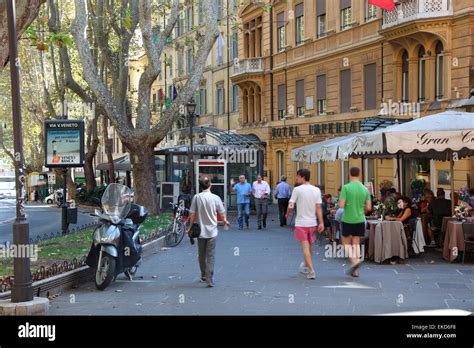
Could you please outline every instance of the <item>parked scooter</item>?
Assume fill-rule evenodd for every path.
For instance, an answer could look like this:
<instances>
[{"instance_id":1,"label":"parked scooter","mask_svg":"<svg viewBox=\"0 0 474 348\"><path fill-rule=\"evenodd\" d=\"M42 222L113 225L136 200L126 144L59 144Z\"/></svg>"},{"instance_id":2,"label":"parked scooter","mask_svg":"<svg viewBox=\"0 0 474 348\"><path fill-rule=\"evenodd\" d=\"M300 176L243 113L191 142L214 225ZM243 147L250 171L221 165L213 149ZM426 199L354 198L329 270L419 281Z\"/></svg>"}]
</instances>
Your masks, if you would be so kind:
<instances>
[{"instance_id":1,"label":"parked scooter","mask_svg":"<svg viewBox=\"0 0 474 348\"><path fill-rule=\"evenodd\" d=\"M139 237L140 229L140 224L144 222L148 214L146 208L132 203L133 197L133 192L126 186L119 184L110 184L105 191L101 199L102 211L96 210L95 215L100 218L100 223L93 233L93 243L86 262L90 267L96 269L95 284L99 290L104 290L122 271L131 281L136 273L141 258L142 250Z\"/></svg>"}]
</instances>

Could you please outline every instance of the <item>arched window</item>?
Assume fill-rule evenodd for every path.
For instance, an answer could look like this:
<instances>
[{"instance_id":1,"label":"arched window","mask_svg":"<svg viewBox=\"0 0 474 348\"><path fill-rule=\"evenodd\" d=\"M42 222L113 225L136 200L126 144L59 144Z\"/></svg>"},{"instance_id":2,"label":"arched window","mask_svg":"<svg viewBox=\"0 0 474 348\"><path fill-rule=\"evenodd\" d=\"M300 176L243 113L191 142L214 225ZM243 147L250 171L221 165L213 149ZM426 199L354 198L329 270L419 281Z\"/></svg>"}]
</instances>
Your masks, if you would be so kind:
<instances>
[{"instance_id":1,"label":"arched window","mask_svg":"<svg viewBox=\"0 0 474 348\"><path fill-rule=\"evenodd\" d=\"M442 43L440 42L439 41L436 47L436 70L435 87L436 97L438 100L443 99L444 95L444 73L445 75L444 66L444 56L443 52L444 48Z\"/></svg>"},{"instance_id":2,"label":"arched window","mask_svg":"<svg viewBox=\"0 0 474 348\"><path fill-rule=\"evenodd\" d=\"M418 101L421 102L425 100L426 98L426 65L425 50L423 46L421 46L418 53Z\"/></svg>"},{"instance_id":3,"label":"arched window","mask_svg":"<svg viewBox=\"0 0 474 348\"><path fill-rule=\"evenodd\" d=\"M401 90L401 101L404 102L408 102L409 98L408 90L409 88L409 70L408 53L405 49L402 55L402 69Z\"/></svg>"},{"instance_id":4,"label":"arched window","mask_svg":"<svg viewBox=\"0 0 474 348\"><path fill-rule=\"evenodd\" d=\"M285 175L285 163L284 152L282 151L277 151L277 173L278 177L277 175L278 180L280 179L282 175Z\"/></svg>"}]
</instances>

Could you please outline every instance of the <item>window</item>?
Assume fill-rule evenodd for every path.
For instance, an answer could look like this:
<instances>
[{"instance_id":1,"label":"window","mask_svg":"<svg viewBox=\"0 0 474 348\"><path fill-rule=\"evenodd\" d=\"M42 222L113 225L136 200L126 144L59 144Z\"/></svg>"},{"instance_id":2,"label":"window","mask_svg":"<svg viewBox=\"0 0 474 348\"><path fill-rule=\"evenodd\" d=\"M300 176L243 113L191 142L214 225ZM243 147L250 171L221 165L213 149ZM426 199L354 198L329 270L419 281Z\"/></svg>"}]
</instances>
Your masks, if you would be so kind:
<instances>
[{"instance_id":1,"label":"window","mask_svg":"<svg viewBox=\"0 0 474 348\"><path fill-rule=\"evenodd\" d=\"M425 50L423 46L421 46L418 53L418 101L421 102L425 101L426 97L426 65Z\"/></svg>"},{"instance_id":2,"label":"window","mask_svg":"<svg viewBox=\"0 0 474 348\"><path fill-rule=\"evenodd\" d=\"M304 116L305 110L305 99L304 84L304 80L300 80L296 81L296 106L297 116L301 117Z\"/></svg>"},{"instance_id":3,"label":"window","mask_svg":"<svg viewBox=\"0 0 474 348\"><path fill-rule=\"evenodd\" d=\"M172 78L173 76L173 59L172 61L171 56L168 62L169 73L169 77Z\"/></svg>"},{"instance_id":4,"label":"window","mask_svg":"<svg viewBox=\"0 0 474 348\"><path fill-rule=\"evenodd\" d=\"M216 0L217 4L217 15L218 20L222 19L223 17L223 0Z\"/></svg>"},{"instance_id":5,"label":"window","mask_svg":"<svg viewBox=\"0 0 474 348\"><path fill-rule=\"evenodd\" d=\"M405 50L402 55L402 78L401 85L402 83L401 90L401 101L405 103L409 100L408 94L409 78L409 67L408 56L408 52Z\"/></svg>"},{"instance_id":6,"label":"window","mask_svg":"<svg viewBox=\"0 0 474 348\"><path fill-rule=\"evenodd\" d=\"M350 28L352 23L352 15L351 0L342 0L340 1L341 7L341 30L345 30Z\"/></svg>"},{"instance_id":7,"label":"window","mask_svg":"<svg viewBox=\"0 0 474 348\"><path fill-rule=\"evenodd\" d=\"M435 80L436 86L435 85L436 95L436 99L438 100L443 99L444 95L444 61L443 46L441 42L439 42L436 47L436 76Z\"/></svg>"},{"instance_id":8,"label":"window","mask_svg":"<svg viewBox=\"0 0 474 348\"><path fill-rule=\"evenodd\" d=\"M206 106L207 102L207 92L205 88L200 88L197 94L196 101L197 99L197 104L196 109L198 113L198 115L205 115L207 112Z\"/></svg>"},{"instance_id":9,"label":"window","mask_svg":"<svg viewBox=\"0 0 474 348\"><path fill-rule=\"evenodd\" d=\"M225 111L224 108L224 87L223 85L219 85L217 86L216 95L216 114L221 115L222 113L223 115Z\"/></svg>"},{"instance_id":10,"label":"window","mask_svg":"<svg viewBox=\"0 0 474 348\"><path fill-rule=\"evenodd\" d=\"M317 36L318 38L326 36L326 30L327 32L326 25L326 0L318 0L317 3Z\"/></svg>"},{"instance_id":11,"label":"window","mask_svg":"<svg viewBox=\"0 0 474 348\"><path fill-rule=\"evenodd\" d=\"M376 100L376 64L364 65L364 92L365 106L365 110L373 110L377 108L376 105L377 101Z\"/></svg>"},{"instance_id":12,"label":"window","mask_svg":"<svg viewBox=\"0 0 474 348\"><path fill-rule=\"evenodd\" d=\"M284 17L284 12L282 12L277 14L277 48L279 52L283 51L285 49L286 43L286 29Z\"/></svg>"},{"instance_id":13,"label":"window","mask_svg":"<svg viewBox=\"0 0 474 348\"><path fill-rule=\"evenodd\" d=\"M321 76L317 76L317 114L320 115L325 115L326 113L327 108L326 85L326 75L319 75Z\"/></svg>"},{"instance_id":14,"label":"window","mask_svg":"<svg viewBox=\"0 0 474 348\"><path fill-rule=\"evenodd\" d=\"M187 8L186 19L186 29L187 31L191 31L193 29L194 25L194 13L193 6L191 6Z\"/></svg>"},{"instance_id":15,"label":"window","mask_svg":"<svg viewBox=\"0 0 474 348\"><path fill-rule=\"evenodd\" d=\"M198 23L199 25L203 23L203 0L199 0L198 3Z\"/></svg>"},{"instance_id":16,"label":"window","mask_svg":"<svg viewBox=\"0 0 474 348\"><path fill-rule=\"evenodd\" d=\"M193 51L192 49L188 49L187 51L186 60L186 70L188 75L190 74L193 67L194 62Z\"/></svg>"},{"instance_id":17,"label":"window","mask_svg":"<svg viewBox=\"0 0 474 348\"><path fill-rule=\"evenodd\" d=\"M365 0L365 21L368 22L377 18L377 10L376 6L372 5L368 3L368 0Z\"/></svg>"},{"instance_id":18,"label":"window","mask_svg":"<svg viewBox=\"0 0 474 348\"><path fill-rule=\"evenodd\" d=\"M296 45L299 45L303 43L304 39L304 5L305 4L301 3L297 5L296 5L295 9L296 25Z\"/></svg>"},{"instance_id":19,"label":"window","mask_svg":"<svg viewBox=\"0 0 474 348\"><path fill-rule=\"evenodd\" d=\"M153 101L152 102L152 109L155 113L157 110L157 94L153 93L152 96Z\"/></svg>"},{"instance_id":20,"label":"window","mask_svg":"<svg viewBox=\"0 0 474 348\"><path fill-rule=\"evenodd\" d=\"M179 50L178 51L178 77L181 77L183 74L183 50L181 49Z\"/></svg>"},{"instance_id":21,"label":"window","mask_svg":"<svg viewBox=\"0 0 474 348\"><path fill-rule=\"evenodd\" d=\"M230 56L232 60L233 60L239 56L238 47L238 32L233 32L232 35L231 40L232 38L232 43L230 49L231 49Z\"/></svg>"},{"instance_id":22,"label":"window","mask_svg":"<svg viewBox=\"0 0 474 348\"><path fill-rule=\"evenodd\" d=\"M238 85L233 85L232 88L232 106L231 111L234 112L238 112L239 110L239 89Z\"/></svg>"},{"instance_id":23,"label":"window","mask_svg":"<svg viewBox=\"0 0 474 348\"><path fill-rule=\"evenodd\" d=\"M278 178L281 178L281 176L285 175L284 172L285 165L284 152L282 151L277 151L277 170Z\"/></svg>"},{"instance_id":24,"label":"window","mask_svg":"<svg viewBox=\"0 0 474 348\"><path fill-rule=\"evenodd\" d=\"M280 119L284 119L286 115L286 107L287 109L286 102L287 104L286 97L286 86L287 85L283 84L282 85L278 85L278 118Z\"/></svg>"},{"instance_id":25,"label":"window","mask_svg":"<svg viewBox=\"0 0 474 348\"><path fill-rule=\"evenodd\" d=\"M341 113L350 112L351 104L351 71L352 70L349 69L341 71L340 78L340 111Z\"/></svg>"},{"instance_id":26,"label":"window","mask_svg":"<svg viewBox=\"0 0 474 348\"><path fill-rule=\"evenodd\" d=\"M176 35L177 37L182 35L184 32L184 16L183 14L179 14L177 19L176 26Z\"/></svg>"}]
</instances>

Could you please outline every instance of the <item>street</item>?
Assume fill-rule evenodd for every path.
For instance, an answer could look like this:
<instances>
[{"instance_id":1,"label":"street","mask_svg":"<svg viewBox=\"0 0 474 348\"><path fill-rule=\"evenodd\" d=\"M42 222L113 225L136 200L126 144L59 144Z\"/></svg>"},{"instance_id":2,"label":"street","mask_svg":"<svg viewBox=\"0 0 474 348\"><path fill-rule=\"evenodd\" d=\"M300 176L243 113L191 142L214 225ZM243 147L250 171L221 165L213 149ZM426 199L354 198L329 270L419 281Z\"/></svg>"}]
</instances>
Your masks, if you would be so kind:
<instances>
[{"instance_id":1,"label":"street","mask_svg":"<svg viewBox=\"0 0 474 348\"><path fill-rule=\"evenodd\" d=\"M291 229L279 227L275 213L273 213L267 230L259 231L255 229L255 220L251 220L251 230L238 231L234 222L229 231L221 230L217 244L216 267L216 288L207 288L199 282L199 269L197 261L197 247L190 245L187 236L178 247L164 251L156 250L146 257L136 276L142 276L131 282L122 274L109 288L102 292L97 290L92 282L66 292L52 301L50 311L52 315L258 315L353 315L398 313L428 310L474 310L474 261L471 257L465 266L455 263L449 264L442 260L440 252L432 250L423 256L407 260L406 264L382 265L367 262L362 266L360 278L352 278L346 275L348 267L345 259L325 259L323 247L318 245L315 252L316 280L309 280L297 271L302 258L299 246L294 239Z\"/></svg>"},{"instance_id":2,"label":"street","mask_svg":"<svg viewBox=\"0 0 474 348\"><path fill-rule=\"evenodd\" d=\"M40 205L27 205L25 209L28 215L30 238L34 239L38 236L42 236L45 234L55 233L61 229L61 209L54 206L51 206L42 204ZM9 199L0 200L0 242L3 243L7 241L12 242L12 226L15 216L15 200ZM78 217L78 225L71 225L71 228L95 221L94 218L89 215L89 213L79 210Z\"/></svg>"}]
</instances>

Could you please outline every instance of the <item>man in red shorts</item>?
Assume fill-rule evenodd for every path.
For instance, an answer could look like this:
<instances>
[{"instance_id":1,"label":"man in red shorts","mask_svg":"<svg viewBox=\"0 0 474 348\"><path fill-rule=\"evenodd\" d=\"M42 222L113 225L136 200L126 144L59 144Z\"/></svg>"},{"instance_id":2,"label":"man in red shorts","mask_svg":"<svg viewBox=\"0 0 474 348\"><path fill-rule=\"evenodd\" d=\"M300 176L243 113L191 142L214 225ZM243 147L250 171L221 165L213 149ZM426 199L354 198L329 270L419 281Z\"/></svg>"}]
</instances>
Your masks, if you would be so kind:
<instances>
[{"instance_id":1,"label":"man in red shorts","mask_svg":"<svg viewBox=\"0 0 474 348\"><path fill-rule=\"evenodd\" d=\"M289 203L289 207L287 216L291 216L296 204L296 216L294 232L296 240L300 241L304 257L304 261L300 266L300 272L306 274L308 279L315 279L316 277L311 257L312 253L312 245L316 238L316 230L321 234L324 230L324 225L321 205L322 201L321 193L320 189L310 184L310 171L307 169L300 169L297 173L296 180L298 185L293 191Z\"/></svg>"}]
</instances>

